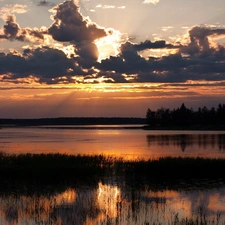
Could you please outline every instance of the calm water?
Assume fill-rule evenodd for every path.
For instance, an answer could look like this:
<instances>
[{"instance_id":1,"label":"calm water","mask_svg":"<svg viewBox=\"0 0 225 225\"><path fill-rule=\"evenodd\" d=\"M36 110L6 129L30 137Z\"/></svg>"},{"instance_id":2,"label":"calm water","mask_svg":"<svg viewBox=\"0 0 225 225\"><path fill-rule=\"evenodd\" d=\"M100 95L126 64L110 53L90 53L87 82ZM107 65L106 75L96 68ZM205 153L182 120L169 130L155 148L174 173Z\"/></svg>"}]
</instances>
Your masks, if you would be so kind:
<instances>
[{"instance_id":1,"label":"calm water","mask_svg":"<svg viewBox=\"0 0 225 225\"><path fill-rule=\"evenodd\" d=\"M211 131L152 131L137 129L115 129L116 127L112 125L111 129L107 129L103 126L99 126L100 129L75 129L71 126L65 127L57 127L57 129L53 127L25 128L4 128L0 129L0 151L8 153L46 153L50 152L52 153L87 154L107 154L125 157L129 159L136 158L153 158L163 156L190 156L213 157L225 157L225 132ZM96 128L96 126L88 127L91 128Z\"/></svg>"},{"instance_id":2,"label":"calm water","mask_svg":"<svg viewBox=\"0 0 225 225\"><path fill-rule=\"evenodd\" d=\"M189 191L179 191L169 190L155 191L146 187L141 189L130 188L121 184L102 184L100 181L97 187L85 187L69 188L61 192L50 194L44 194L22 195L14 194L4 195L0 192L0 225L15 225L13 224L23 225L43 224L48 225L73 225L77 224L82 225L107 225L111 224L120 225L141 225L160 224L164 225L179 224L174 221L181 221L187 219L199 220L203 219L212 224L222 225L225 221L225 188Z\"/></svg>"},{"instance_id":3,"label":"calm water","mask_svg":"<svg viewBox=\"0 0 225 225\"><path fill-rule=\"evenodd\" d=\"M34 225L38 224L55 225L106 225L110 224L127 225L174 224L177 220L190 219L196 220L205 218L211 224L225 224L225 187L213 188L207 185L200 189L194 184L190 184L188 189L181 184L179 189L169 190L165 187L159 190L152 189L151 185L135 187L113 179L100 182L94 186L88 186L66 187L60 191L46 192L45 188L31 194L24 186L24 193L6 191L0 191L0 225ZM118 129L114 126L107 130L103 125L97 130L95 125L89 129L75 129L71 126L66 127L57 127L15 128L0 128L0 151L8 153L57 153L55 152L74 154L107 154L124 157L128 159L141 158L153 158L163 156L191 156L214 157L225 157L225 132L205 131L150 131L138 129Z\"/></svg>"}]
</instances>

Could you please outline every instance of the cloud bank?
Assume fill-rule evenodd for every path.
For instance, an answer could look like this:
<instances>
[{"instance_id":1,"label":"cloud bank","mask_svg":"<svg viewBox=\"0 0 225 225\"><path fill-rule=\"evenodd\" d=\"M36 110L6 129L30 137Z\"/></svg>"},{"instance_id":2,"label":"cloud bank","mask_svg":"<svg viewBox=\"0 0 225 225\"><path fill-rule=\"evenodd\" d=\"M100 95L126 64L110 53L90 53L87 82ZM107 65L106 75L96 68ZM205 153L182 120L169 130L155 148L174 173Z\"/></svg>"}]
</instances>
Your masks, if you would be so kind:
<instances>
[{"instance_id":1,"label":"cloud bank","mask_svg":"<svg viewBox=\"0 0 225 225\"><path fill-rule=\"evenodd\" d=\"M225 69L224 65L225 57L225 49L224 45L217 43L217 39L225 36L225 29L207 26L196 26L191 28L188 33L188 40L185 44L173 43L169 43L164 40L153 41L149 40L145 40L139 43L134 43L127 41L121 44L118 54L98 61L99 51L96 45L96 41L113 34L113 29L101 27L82 15L78 6L72 0L68 0L58 5L53 8L52 23L48 28L21 28L17 22L15 15L8 15L5 19L5 25L1 28L0 40L16 41L25 42L31 45L19 53L16 51L8 53L1 52L0 57L0 81L13 83L32 82L51 84L90 83L96 83L100 82L111 83L159 82L166 83L185 82L189 80L198 81L202 80L209 81L221 81L225 80ZM141 51L164 50L168 51L167 55L159 57L154 56L142 57ZM70 54L66 54L64 50L49 44L50 40L63 46L72 46L73 50ZM38 5L43 6L49 4L49 1L40 1ZM160 1L146 1L143 3L151 3L155 4Z\"/></svg>"}]
</instances>

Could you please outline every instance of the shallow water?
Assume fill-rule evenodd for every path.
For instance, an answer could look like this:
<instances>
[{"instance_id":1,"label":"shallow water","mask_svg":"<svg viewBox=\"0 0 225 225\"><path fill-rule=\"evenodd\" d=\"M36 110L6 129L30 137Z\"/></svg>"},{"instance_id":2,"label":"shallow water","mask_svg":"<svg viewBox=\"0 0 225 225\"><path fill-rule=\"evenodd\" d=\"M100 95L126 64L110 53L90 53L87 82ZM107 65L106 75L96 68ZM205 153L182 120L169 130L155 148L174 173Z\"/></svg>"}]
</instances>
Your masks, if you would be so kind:
<instances>
[{"instance_id":1,"label":"shallow water","mask_svg":"<svg viewBox=\"0 0 225 225\"><path fill-rule=\"evenodd\" d=\"M101 183L100 181L96 187L91 187L83 186L72 188L68 188L61 192L51 193L41 195L37 194L28 195L24 194L0 194L0 223L5 225L14 224L22 225L26 224L67 225L77 224L82 225L106 225L110 224L125 225L134 225L161 224L165 225L174 224L175 221L181 221L186 219L200 220L204 220L210 224L224 224L225 218L225 188L201 190L190 191L188 190L160 190L162 191L151 190L151 186L147 186L140 188L130 187L123 184L107 183Z\"/></svg>"},{"instance_id":2,"label":"shallow water","mask_svg":"<svg viewBox=\"0 0 225 225\"><path fill-rule=\"evenodd\" d=\"M101 126L83 126L82 128L71 126L57 126L21 128L17 128L13 127L0 129L0 151L8 153L56 153L81 154L104 154L124 157L128 159L139 158L154 158L164 156L180 156L184 157L189 156L195 156L218 158L225 158L225 132L221 131L153 131L138 129L119 129L122 127L118 125L109 127Z\"/></svg>"}]
</instances>

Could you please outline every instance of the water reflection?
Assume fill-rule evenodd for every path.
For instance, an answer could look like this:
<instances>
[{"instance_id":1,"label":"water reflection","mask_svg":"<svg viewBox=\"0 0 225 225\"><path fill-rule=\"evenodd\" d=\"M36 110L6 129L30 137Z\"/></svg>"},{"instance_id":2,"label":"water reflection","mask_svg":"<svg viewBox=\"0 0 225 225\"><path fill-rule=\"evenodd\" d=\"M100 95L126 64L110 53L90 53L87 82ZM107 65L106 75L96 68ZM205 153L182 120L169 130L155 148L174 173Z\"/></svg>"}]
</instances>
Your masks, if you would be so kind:
<instances>
[{"instance_id":1,"label":"water reflection","mask_svg":"<svg viewBox=\"0 0 225 225\"><path fill-rule=\"evenodd\" d=\"M192 147L193 148L199 147L198 148L199 150L208 148L211 149L216 149L222 152L225 151L225 134L174 134L172 135L147 135L147 143L149 148L156 145L163 147L167 147L172 146L176 148L178 148L183 152L188 148Z\"/></svg>"},{"instance_id":2,"label":"water reflection","mask_svg":"<svg viewBox=\"0 0 225 225\"><path fill-rule=\"evenodd\" d=\"M169 156L175 157L180 156L198 156L224 158L225 156L225 131L162 131L135 129L79 129L59 129L51 128L47 129L34 127L35 128L17 128L4 128L0 129L0 151L2 151L10 154L27 153L53 153L82 154L102 154L123 157L127 159L147 158Z\"/></svg>"},{"instance_id":3,"label":"water reflection","mask_svg":"<svg viewBox=\"0 0 225 225\"><path fill-rule=\"evenodd\" d=\"M150 224L172 224L177 220L181 221L185 219L193 220L202 219L216 223L217 219L219 224L224 224L225 218L225 188L189 191L185 190L176 191L174 190L165 190L159 191L153 190L148 186L138 189L133 187L129 187L123 184L103 184L100 182L97 187L85 187L69 188L62 193L39 195L41 194L35 194L31 196L21 195L17 194L5 195L1 192L0 199L0 224L9 225L39 224L54 225L61 225L65 224L70 225L74 224L85 225L102 225L115 224L119 225Z\"/></svg>"}]
</instances>

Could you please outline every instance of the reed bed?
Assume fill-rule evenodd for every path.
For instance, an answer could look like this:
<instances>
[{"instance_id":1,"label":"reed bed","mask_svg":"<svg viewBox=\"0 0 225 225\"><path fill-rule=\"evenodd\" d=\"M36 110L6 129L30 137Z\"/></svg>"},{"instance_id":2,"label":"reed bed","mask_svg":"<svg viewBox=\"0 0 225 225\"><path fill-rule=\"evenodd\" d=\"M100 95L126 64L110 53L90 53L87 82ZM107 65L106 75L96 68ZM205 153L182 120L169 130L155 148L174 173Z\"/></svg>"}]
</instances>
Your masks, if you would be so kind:
<instances>
[{"instance_id":1,"label":"reed bed","mask_svg":"<svg viewBox=\"0 0 225 225\"><path fill-rule=\"evenodd\" d=\"M19 180L37 182L43 183L47 182L59 184L59 183L89 181L98 181L103 177L122 177L126 180L134 182L148 181L155 182L190 180L196 179L225 180L225 159L196 158L166 157L157 159L141 160L126 160L116 157L101 155L80 155L54 154L8 154L0 153L0 176L1 180Z\"/></svg>"}]
</instances>

